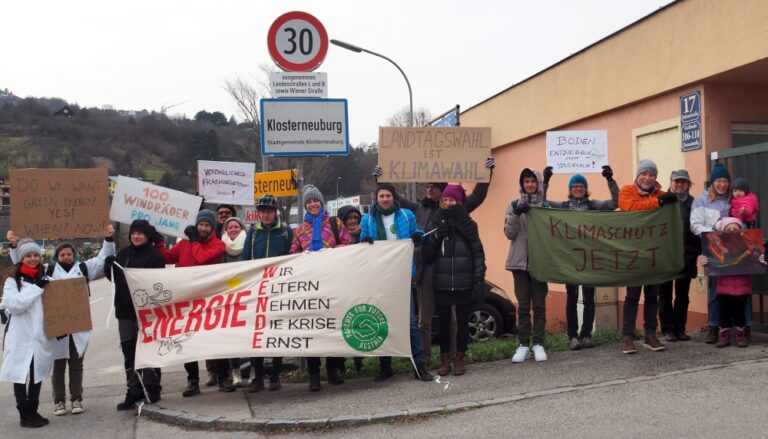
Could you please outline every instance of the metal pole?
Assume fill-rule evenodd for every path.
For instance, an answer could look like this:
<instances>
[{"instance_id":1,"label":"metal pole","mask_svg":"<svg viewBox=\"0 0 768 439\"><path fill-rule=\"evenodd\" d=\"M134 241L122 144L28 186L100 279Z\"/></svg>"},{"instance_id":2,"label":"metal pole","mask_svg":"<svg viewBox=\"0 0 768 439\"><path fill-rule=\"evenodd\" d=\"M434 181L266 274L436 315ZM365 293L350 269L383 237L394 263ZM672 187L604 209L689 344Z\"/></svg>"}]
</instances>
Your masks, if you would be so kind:
<instances>
[{"instance_id":1,"label":"metal pole","mask_svg":"<svg viewBox=\"0 0 768 439\"><path fill-rule=\"evenodd\" d=\"M297 222L300 224L303 220L304 214L304 207L302 202L303 184L303 159L298 157L297 162L297 183L298 187L297 196L297 210L298 218ZM290 210L288 222L290 223Z\"/></svg>"}]
</instances>

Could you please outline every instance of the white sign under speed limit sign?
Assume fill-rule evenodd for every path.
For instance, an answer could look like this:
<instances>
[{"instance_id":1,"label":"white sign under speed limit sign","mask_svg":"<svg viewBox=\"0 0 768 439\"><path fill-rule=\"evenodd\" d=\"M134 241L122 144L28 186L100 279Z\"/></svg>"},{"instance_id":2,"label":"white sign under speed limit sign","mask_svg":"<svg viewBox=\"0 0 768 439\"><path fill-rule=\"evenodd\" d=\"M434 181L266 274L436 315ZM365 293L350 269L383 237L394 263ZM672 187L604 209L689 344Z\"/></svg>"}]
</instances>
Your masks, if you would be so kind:
<instances>
[{"instance_id":1,"label":"white sign under speed limit sign","mask_svg":"<svg viewBox=\"0 0 768 439\"><path fill-rule=\"evenodd\" d=\"M307 13L299 11L294 11L282 15L275 20L268 31L268 47L270 55L277 65L285 71L312 71L321 65L327 53L329 44L327 33L324 27L317 18Z\"/></svg>"}]
</instances>

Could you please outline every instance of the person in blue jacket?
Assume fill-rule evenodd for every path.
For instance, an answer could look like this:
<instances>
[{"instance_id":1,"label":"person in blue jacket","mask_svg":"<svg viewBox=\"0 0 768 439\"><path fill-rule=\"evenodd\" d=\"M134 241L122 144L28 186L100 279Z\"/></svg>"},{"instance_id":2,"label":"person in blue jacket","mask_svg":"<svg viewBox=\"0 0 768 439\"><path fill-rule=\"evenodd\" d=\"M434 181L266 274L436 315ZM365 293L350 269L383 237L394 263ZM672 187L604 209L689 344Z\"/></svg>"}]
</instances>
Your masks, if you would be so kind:
<instances>
[{"instance_id":1,"label":"person in blue jacket","mask_svg":"<svg viewBox=\"0 0 768 439\"><path fill-rule=\"evenodd\" d=\"M420 246L424 233L417 226L415 215L412 211L401 207L395 197L396 191L392 184L380 183L376 192L376 202L371 208L370 212L361 218L360 242L372 243L377 240L387 240L410 239L416 244ZM426 358L422 346L418 323L414 311L413 294L411 298L410 321L410 336L413 361L416 367L414 374L416 379L424 381L431 381L432 377L427 368ZM380 357L380 369L373 380L377 382L383 381L393 376L391 364L391 357ZM414 262L411 272L412 279L416 272L416 267Z\"/></svg>"},{"instance_id":2,"label":"person in blue jacket","mask_svg":"<svg viewBox=\"0 0 768 439\"><path fill-rule=\"evenodd\" d=\"M277 212L277 200L273 195L267 194L259 199L256 206L259 217L259 222L250 226L245 241L243 251L241 255L241 260L252 260L280 256L288 254L294 234L288 225L282 223ZM255 393L264 389L264 357L250 358L254 371L254 377L248 388L248 393ZM279 376L282 366L282 357L273 357L272 362L272 368L269 379L269 390L273 391L281 389Z\"/></svg>"}]
</instances>

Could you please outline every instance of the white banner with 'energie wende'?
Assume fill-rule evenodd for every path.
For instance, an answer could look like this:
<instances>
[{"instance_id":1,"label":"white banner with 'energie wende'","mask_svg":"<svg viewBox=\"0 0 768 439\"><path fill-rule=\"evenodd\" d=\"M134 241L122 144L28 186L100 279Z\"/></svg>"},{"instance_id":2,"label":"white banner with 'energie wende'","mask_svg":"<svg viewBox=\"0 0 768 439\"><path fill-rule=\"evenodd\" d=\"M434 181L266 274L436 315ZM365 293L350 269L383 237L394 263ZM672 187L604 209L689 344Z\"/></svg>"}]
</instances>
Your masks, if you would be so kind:
<instances>
[{"instance_id":1,"label":"white banner with 'energie wende'","mask_svg":"<svg viewBox=\"0 0 768 439\"><path fill-rule=\"evenodd\" d=\"M378 241L374 245L362 244L260 260L194 267L159 269L124 269L138 318L139 330L135 361L135 368L168 366L196 360L244 357L367 356L411 356L409 329L411 270L413 245L410 240Z\"/></svg>"}]
</instances>

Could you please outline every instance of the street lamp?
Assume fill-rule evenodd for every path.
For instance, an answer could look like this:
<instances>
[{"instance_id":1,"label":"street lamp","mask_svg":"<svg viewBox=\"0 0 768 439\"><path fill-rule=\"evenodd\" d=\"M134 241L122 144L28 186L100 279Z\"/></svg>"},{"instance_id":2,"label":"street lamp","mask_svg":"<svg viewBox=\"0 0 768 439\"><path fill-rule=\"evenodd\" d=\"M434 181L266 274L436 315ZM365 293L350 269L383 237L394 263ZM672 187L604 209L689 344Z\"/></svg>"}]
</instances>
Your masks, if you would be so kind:
<instances>
[{"instance_id":1,"label":"street lamp","mask_svg":"<svg viewBox=\"0 0 768 439\"><path fill-rule=\"evenodd\" d=\"M342 48L358 53L363 52L385 59L395 66L403 76L407 84L409 95L409 114L408 127L414 127L413 112L413 99L411 86L407 76L397 63L396 63L391 59L381 54L335 39L331 39L330 43ZM415 199L415 184L411 183L409 186L410 196L411 199Z\"/></svg>"}]
</instances>

